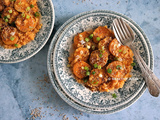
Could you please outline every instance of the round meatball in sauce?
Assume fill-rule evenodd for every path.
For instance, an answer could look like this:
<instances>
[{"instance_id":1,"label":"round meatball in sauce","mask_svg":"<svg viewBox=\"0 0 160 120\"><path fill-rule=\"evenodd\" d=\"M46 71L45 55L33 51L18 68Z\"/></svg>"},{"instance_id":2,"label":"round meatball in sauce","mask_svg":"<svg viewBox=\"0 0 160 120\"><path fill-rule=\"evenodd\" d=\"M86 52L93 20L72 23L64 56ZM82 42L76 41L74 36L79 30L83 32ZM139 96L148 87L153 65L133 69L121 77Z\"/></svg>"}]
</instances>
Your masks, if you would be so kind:
<instances>
[{"instance_id":1,"label":"round meatball in sauce","mask_svg":"<svg viewBox=\"0 0 160 120\"><path fill-rule=\"evenodd\" d=\"M90 75L90 72L91 68L89 64L83 61L79 61L81 62L76 62L78 63L74 64L73 68L73 72L75 76L81 79L86 77Z\"/></svg>"},{"instance_id":2,"label":"round meatball in sauce","mask_svg":"<svg viewBox=\"0 0 160 120\"><path fill-rule=\"evenodd\" d=\"M6 7L8 8L5 8L3 12L2 17L3 18L5 22L7 22L11 24L14 23L14 22L19 14L15 9L11 7Z\"/></svg>"},{"instance_id":3,"label":"round meatball in sauce","mask_svg":"<svg viewBox=\"0 0 160 120\"><path fill-rule=\"evenodd\" d=\"M91 72L89 77L89 81L88 81L90 85L91 86L95 87L98 86L104 82L107 82L108 76L105 72L105 70L103 69L93 69Z\"/></svg>"},{"instance_id":4,"label":"round meatball in sauce","mask_svg":"<svg viewBox=\"0 0 160 120\"><path fill-rule=\"evenodd\" d=\"M10 26L6 27L2 30L2 34L1 37L2 35L2 40L4 44L9 45L13 45L17 43L19 39L19 38L17 34L17 29L13 27L8 27Z\"/></svg>"},{"instance_id":5,"label":"round meatball in sauce","mask_svg":"<svg viewBox=\"0 0 160 120\"><path fill-rule=\"evenodd\" d=\"M115 62L111 62L106 68L108 75L114 79L121 78L123 78L125 76L126 72L125 66L121 63L123 62L117 61L113 61Z\"/></svg>"},{"instance_id":6,"label":"round meatball in sauce","mask_svg":"<svg viewBox=\"0 0 160 120\"><path fill-rule=\"evenodd\" d=\"M108 60L108 53L105 51L96 50L92 52L89 59L90 63L94 68L98 68L99 66L102 67L106 65Z\"/></svg>"},{"instance_id":7,"label":"round meatball in sauce","mask_svg":"<svg viewBox=\"0 0 160 120\"><path fill-rule=\"evenodd\" d=\"M25 13L21 13L23 14L19 15L15 23L18 29L22 32L28 32L33 30L36 26L38 22L38 20L34 17L32 15Z\"/></svg>"},{"instance_id":8,"label":"round meatball in sauce","mask_svg":"<svg viewBox=\"0 0 160 120\"><path fill-rule=\"evenodd\" d=\"M87 61L89 57L89 53L90 54L88 49L87 48L83 48L81 47L77 49L76 49L74 53L74 58L82 61Z\"/></svg>"},{"instance_id":9,"label":"round meatball in sauce","mask_svg":"<svg viewBox=\"0 0 160 120\"><path fill-rule=\"evenodd\" d=\"M107 27L100 26L96 29L95 30L93 33L93 40L96 44L97 43L101 40L107 37L112 37L112 33L110 31Z\"/></svg>"},{"instance_id":10,"label":"round meatball in sauce","mask_svg":"<svg viewBox=\"0 0 160 120\"><path fill-rule=\"evenodd\" d=\"M84 47L85 43L90 41L91 40L87 37L89 37L89 33L85 31L85 32L80 33L74 37L74 47L76 48L80 47ZM88 41L84 40L88 38Z\"/></svg>"}]
</instances>

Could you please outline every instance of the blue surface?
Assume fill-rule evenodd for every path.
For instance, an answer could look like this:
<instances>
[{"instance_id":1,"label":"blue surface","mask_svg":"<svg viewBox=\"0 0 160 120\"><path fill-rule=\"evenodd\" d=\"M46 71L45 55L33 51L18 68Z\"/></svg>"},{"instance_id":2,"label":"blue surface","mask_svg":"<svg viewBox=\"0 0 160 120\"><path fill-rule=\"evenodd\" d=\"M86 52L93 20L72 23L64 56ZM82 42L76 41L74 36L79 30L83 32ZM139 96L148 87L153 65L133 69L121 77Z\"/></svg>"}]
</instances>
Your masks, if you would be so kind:
<instances>
[{"instance_id":1,"label":"blue surface","mask_svg":"<svg viewBox=\"0 0 160 120\"><path fill-rule=\"evenodd\" d=\"M62 120L67 118L70 120L76 120L77 117L80 120L117 120L115 119L124 120L138 120L142 119L147 120L160 120L159 107L160 109L160 97L155 98L150 95L147 90L138 101L131 106L126 109L114 114L108 115L94 115L81 112L73 108L63 101L58 95L53 88L47 76L47 61L46 63L48 48L51 40L57 29L66 21L73 16L86 11L100 9L110 10L118 12L126 15L135 21L144 31L148 37L151 43L153 49L154 57L154 71L156 75L160 78L160 42L160 0L136 0L132 1L128 0L121 1L115 0L98 0L52 0L55 7L56 19L55 23L55 27L52 35L46 46L36 55L28 60L20 63L14 64L0 64L0 120L21 120L30 119L34 116L36 120L42 119L43 120ZM41 112L41 117L38 117L30 114L36 110Z\"/></svg>"}]
</instances>

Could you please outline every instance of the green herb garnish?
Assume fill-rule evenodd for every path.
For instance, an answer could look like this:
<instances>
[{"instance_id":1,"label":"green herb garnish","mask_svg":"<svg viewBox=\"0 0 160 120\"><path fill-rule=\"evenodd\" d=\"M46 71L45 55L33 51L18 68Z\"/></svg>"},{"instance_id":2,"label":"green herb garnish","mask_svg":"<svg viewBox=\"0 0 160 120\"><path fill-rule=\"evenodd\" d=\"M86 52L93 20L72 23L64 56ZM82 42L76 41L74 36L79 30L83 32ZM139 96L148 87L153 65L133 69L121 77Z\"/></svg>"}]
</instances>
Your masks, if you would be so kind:
<instances>
[{"instance_id":1,"label":"green herb garnish","mask_svg":"<svg viewBox=\"0 0 160 120\"><path fill-rule=\"evenodd\" d=\"M137 64L133 62L132 64L131 62L131 66L135 66Z\"/></svg>"},{"instance_id":2,"label":"green herb garnish","mask_svg":"<svg viewBox=\"0 0 160 120\"><path fill-rule=\"evenodd\" d=\"M5 19L5 22L9 22L9 20L7 19Z\"/></svg>"},{"instance_id":3,"label":"green herb garnish","mask_svg":"<svg viewBox=\"0 0 160 120\"><path fill-rule=\"evenodd\" d=\"M15 47L18 47L18 44L14 44Z\"/></svg>"},{"instance_id":4,"label":"green herb garnish","mask_svg":"<svg viewBox=\"0 0 160 120\"><path fill-rule=\"evenodd\" d=\"M93 38L93 34L92 33L89 37L91 40Z\"/></svg>"},{"instance_id":5,"label":"green herb garnish","mask_svg":"<svg viewBox=\"0 0 160 120\"><path fill-rule=\"evenodd\" d=\"M100 66L99 64L98 69L101 69L101 65Z\"/></svg>"},{"instance_id":6,"label":"green herb garnish","mask_svg":"<svg viewBox=\"0 0 160 120\"><path fill-rule=\"evenodd\" d=\"M25 13L22 13L22 17L25 17Z\"/></svg>"},{"instance_id":7,"label":"green herb garnish","mask_svg":"<svg viewBox=\"0 0 160 120\"><path fill-rule=\"evenodd\" d=\"M118 52L122 52L121 48L119 51L118 49Z\"/></svg>"},{"instance_id":8,"label":"green herb garnish","mask_svg":"<svg viewBox=\"0 0 160 120\"><path fill-rule=\"evenodd\" d=\"M34 17L39 17L40 15L39 11L38 13L37 11L34 15L36 16Z\"/></svg>"},{"instance_id":9,"label":"green herb garnish","mask_svg":"<svg viewBox=\"0 0 160 120\"><path fill-rule=\"evenodd\" d=\"M12 10L8 10L8 11L11 15L12 11Z\"/></svg>"},{"instance_id":10,"label":"green herb garnish","mask_svg":"<svg viewBox=\"0 0 160 120\"><path fill-rule=\"evenodd\" d=\"M96 64L94 64L94 68L98 68L98 65Z\"/></svg>"},{"instance_id":11,"label":"green herb garnish","mask_svg":"<svg viewBox=\"0 0 160 120\"><path fill-rule=\"evenodd\" d=\"M12 35L10 38L11 42L12 41L15 39Z\"/></svg>"},{"instance_id":12,"label":"green herb garnish","mask_svg":"<svg viewBox=\"0 0 160 120\"><path fill-rule=\"evenodd\" d=\"M30 9L30 7L28 7L27 6L26 11L29 11Z\"/></svg>"},{"instance_id":13,"label":"green herb garnish","mask_svg":"<svg viewBox=\"0 0 160 120\"><path fill-rule=\"evenodd\" d=\"M90 74L89 70L88 72L87 70L86 75L89 76Z\"/></svg>"},{"instance_id":14,"label":"green herb garnish","mask_svg":"<svg viewBox=\"0 0 160 120\"><path fill-rule=\"evenodd\" d=\"M96 40L99 41L100 41L100 37L97 37Z\"/></svg>"},{"instance_id":15,"label":"green herb garnish","mask_svg":"<svg viewBox=\"0 0 160 120\"><path fill-rule=\"evenodd\" d=\"M33 8L35 6L31 4L30 7Z\"/></svg>"},{"instance_id":16,"label":"green herb garnish","mask_svg":"<svg viewBox=\"0 0 160 120\"><path fill-rule=\"evenodd\" d=\"M93 76L96 72L94 71L92 72Z\"/></svg>"},{"instance_id":17,"label":"green herb garnish","mask_svg":"<svg viewBox=\"0 0 160 120\"><path fill-rule=\"evenodd\" d=\"M113 94L112 95L113 98L117 98L117 96L115 93Z\"/></svg>"},{"instance_id":18,"label":"green herb garnish","mask_svg":"<svg viewBox=\"0 0 160 120\"><path fill-rule=\"evenodd\" d=\"M89 38L85 38L85 41L88 42L89 42Z\"/></svg>"},{"instance_id":19,"label":"green herb garnish","mask_svg":"<svg viewBox=\"0 0 160 120\"><path fill-rule=\"evenodd\" d=\"M86 65L84 68L87 72L89 69Z\"/></svg>"},{"instance_id":20,"label":"green herb garnish","mask_svg":"<svg viewBox=\"0 0 160 120\"><path fill-rule=\"evenodd\" d=\"M99 54L100 59L103 55L101 54Z\"/></svg>"},{"instance_id":21,"label":"green herb garnish","mask_svg":"<svg viewBox=\"0 0 160 120\"><path fill-rule=\"evenodd\" d=\"M28 19L31 17L28 15L25 17Z\"/></svg>"},{"instance_id":22,"label":"green herb garnish","mask_svg":"<svg viewBox=\"0 0 160 120\"><path fill-rule=\"evenodd\" d=\"M110 74L112 73L112 69L108 68L110 69L107 69L107 73L111 73Z\"/></svg>"}]
</instances>

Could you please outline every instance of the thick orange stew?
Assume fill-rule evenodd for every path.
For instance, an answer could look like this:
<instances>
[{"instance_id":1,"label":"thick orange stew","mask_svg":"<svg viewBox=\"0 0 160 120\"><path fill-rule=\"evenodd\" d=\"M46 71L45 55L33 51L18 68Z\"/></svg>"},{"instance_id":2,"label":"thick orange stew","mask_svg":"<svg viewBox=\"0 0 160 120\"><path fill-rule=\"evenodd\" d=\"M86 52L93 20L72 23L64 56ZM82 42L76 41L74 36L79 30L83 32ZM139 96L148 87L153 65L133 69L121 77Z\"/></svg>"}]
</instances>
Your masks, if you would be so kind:
<instances>
[{"instance_id":1,"label":"thick orange stew","mask_svg":"<svg viewBox=\"0 0 160 120\"><path fill-rule=\"evenodd\" d=\"M4 47L5 48L10 49L19 48L31 41L34 40L35 37L37 32L38 32L42 25L40 22L40 16L39 9L37 5L37 0L0 0L0 45Z\"/></svg>"},{"instance_id":2,"label":"thick orange stew","mask_svg":"<svg viewBox=\"0 0 160 120\"><path fill-rule=\"evenodd\" d=\"M73 45L75 49L74 53L68 58L69 63L67 67L70 67L74 74L77 81L93 91L108 92L111 90L122 88L126 80L131 77L130 73L133 68L133 55L134 55L132 51L128 46L124 46L119 43L116 39L112 30L111 30L105 26L100 26L91 32L90 30L89 32L85 31L77 34L74 38L74 43Z\"/></svg>"}]
</instances>

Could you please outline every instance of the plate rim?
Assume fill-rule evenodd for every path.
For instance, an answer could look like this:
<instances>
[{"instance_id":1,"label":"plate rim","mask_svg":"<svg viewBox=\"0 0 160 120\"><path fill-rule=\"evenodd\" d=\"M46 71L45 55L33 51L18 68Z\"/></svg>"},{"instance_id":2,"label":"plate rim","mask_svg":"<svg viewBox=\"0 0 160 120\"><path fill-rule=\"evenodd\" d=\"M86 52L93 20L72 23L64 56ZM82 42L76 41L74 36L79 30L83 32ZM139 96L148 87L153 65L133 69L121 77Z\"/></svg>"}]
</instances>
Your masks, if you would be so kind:
<instances>
[{"instance_id":1,"label":"plate rim","mask_svg":"<svg viewBox=\"0 0 160 120\"><path fill-rule=\"evenodd\" d=\"M35 55L39 52L40 52L41 49L45 46L49 39L52 33L54 27L55 21L55 13L54 6L52 0L49 0L49 1L51 8L53 18L52 16L52 22L51 29L48 35L48 36L43 44L33 53L29 55L28 56L21 59L15 60L0 60L0 64L1 63L9 64L22 62L29 59Z\"/></svg>"},{"instance_id":2,"label":"plate rim","mask_svg":"<svg viewBox=\"0 0 160 120\"><path fill-rule=\"evenodd\" d=\"M143 93L145 91L146 85L143 86L145 87L142 87L141 91L130 101L124 105L120 107L122 108L119 110L114 110L114 112L117 112L123 109L128 107L132 104L138 100L138 99ZM69 21L73 20L72 23L74 20L75 18L80 17L86 14L91 14L95 12L99 12L103 11L106 12L109 10L92 10L94 11L89 11L81 13L71 18L61 26L57 32L60 32L63 27L69 23ZM153 70L153 63L154 65L153 58L153 53L150 42L146 35L145 34L142 29L138 26L138 28L140 28L140 32L145 35L144 38L147 38L148 41L146 41L149 51L150 61L151 62L150 66ZM51 66L50 66L49 62L50 64L49 57L51 52L51 47L54 47L52 45L56 35L58 35L58 33L56 33L56 34L52 40L52 41L49 48L50 51L48 53L47 65L49 73L52 71L50 70L49 70ZM54 84L53 83L52 75L50 73L49 76L53 85L56 90L57 92L58 90ZM119 16L119 14L126 17L127 17L127 19L131 20L133 23L136 23L133 21L131 19L126 16L119 13L118 14ZM66 101L63 97L61 97L60 93L58 93L63 100ZM108 12L116 13L118 12L111 11ZM136 24L136 28L137 26L139 24ZM74 107L73 105L70 106ZM124 108L121 107L125 106L124 107ZM52 48L52 50L53 49L55 48ZM69 104L68 101L67 103ZM91 113L90 111L89 113ZM106 114L105 112L104 114Z\"/></svg>"}]
</instances>

